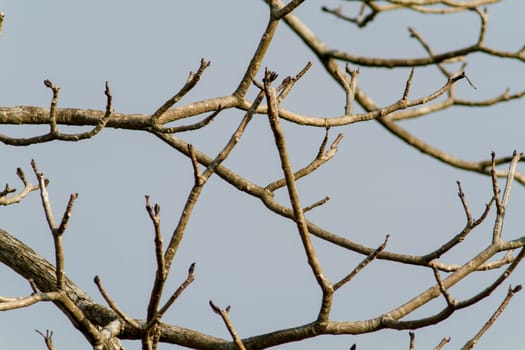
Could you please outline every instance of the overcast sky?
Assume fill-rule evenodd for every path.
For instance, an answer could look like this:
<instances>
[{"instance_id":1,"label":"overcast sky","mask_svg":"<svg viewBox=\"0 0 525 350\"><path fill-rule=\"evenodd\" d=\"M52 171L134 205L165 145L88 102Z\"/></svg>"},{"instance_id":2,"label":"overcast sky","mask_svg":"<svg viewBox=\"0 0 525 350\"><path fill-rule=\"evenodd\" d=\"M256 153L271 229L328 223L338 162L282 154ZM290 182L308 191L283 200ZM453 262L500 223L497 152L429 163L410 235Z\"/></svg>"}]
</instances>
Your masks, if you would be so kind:
<instances>
[{"instance_id":1,"label":"overcast sky","mask_svg":"<svg viewBox=\"0 0 525 350\"><path fill-rule=\"evenodd\" d=\"M212 61L197 87L180 104L230 93L235 89L266 25L268 10L263 1L81 1L5 1L0 9L6 16L0 42L0 106L28 105L49 107L51 93L42 83L45 78L60 86L59 106L100 109L105 107L104 82L108 81L113 93L115 111L126 113L151 113L183 85L189 71L198 68L201 57ZM107 129L93 139L75 143L56 142L20 148L0 145L0 185L21 188L15 169L20 166L34 183L30 162L33 158L50 181L49 190L56 217L61 216L70 193L79 192L70 225L64 238L67 275L97 301L104 303L91 279L97 274L123 311L136 318L144 318L155 266L152 225L144 208L144 194L161 206L162 225L166 240L176 224L193 180L191 162L152 136L141 132ZM306 262L294 224L269 213L260 202L237 191L217 177L213 177L204 189L174 263L167 294L181 283L191 262L196 262L196 280L165 316L165 321L230 340L227 330L207 304L210 299L222 307L232 305L231 318L241 338L311 322L318 312L320 292ZM390 234L389 251L422 255L461 231L466 221L457 194L456 180L461 180L474 216L478 217L491 196L490 178L454 169L427 157L394 138L376 122L372 121L332 130L332 140L339 131L346 135L335 158L298 185L304 206L330 195L331 201L307 215L316 224L362 244L377 246ZM356 54L390 57L418 57L426 55L417 42L409 37L407 26L414 26L438 52L473 44L477 38L479 19L472 13L446 17L417 15L405 12L380 15L363 31L320 11L321 5L348 5L340 1L307 1L296 12L327 45ZM500 156L510 155L514 149L525 151L523 111L523 99L483 110L457 108L402 125L433 145L469 160L488 159L493 149ZM435 283L431 271L376 261L336 295L332 320L360 320L374 317L402 304ZM296 74L309 60L315 65L298 84L284 103L286 109L321 117L339 116L344 112L344 96L306 46L282 23L263 64L284 76ZM44 342L34 330L53 329L56 349L89 348L88 344L52 304L41 304L27 309L0 313L0 343L7 349L45 349ZM267 119L256 117L226 165L261 186L282 177ZM525 282L521 267L491 297L473 308L459 312L440 325L416 331L417 350L435 347L443 337L452 336L448 349L457 349L479 329L504 297L508 286ZM478 89L474 90L463 80L456 86L459 96L477 100L495 96L508 87L512 93L525 89L523 63L469 55L467 73ZM36 192L19 204L0 209L0 226L53 262L52 239ZM512 52L523 45L525 2L511 1L490 7L487 45ZM385 331L365 336L326 336L280 347L284 349L346 349L355 342L359 349L408 349L408 332ZM525 348L525 341L517 334L525 311L524 295L517 295L503 316L481 341L477 349ZM401 96L408 69L395 71L362 67L359 84L382 106L393 102ZM233 111L223 113L206 129L181 137L213 157L226 142L244 113ZM294 168L299 168L314 159L325 130L285 124ZM313 239L327 277L336 281L350 271L363 257ZM493 214L463 245L442 260L460 264L489 243ZM505 223L504 239L523 237L522 210L525 206L525 188L515 185ZM434 70L417 69L410 97L420 97L442 86L445 80ZM31 293L27 282L2 265L0 296L22 296ZM477 275L451 290L457 299L467 298L491 281ZM32 137L46 128L1 126L0 133ZM410 318L422 317L442 308L445 302L439 299ZM140 342L125 342L126 349L140 349ZM284 191L276 196L286 203Z\"/></svg>"}]
</instances>

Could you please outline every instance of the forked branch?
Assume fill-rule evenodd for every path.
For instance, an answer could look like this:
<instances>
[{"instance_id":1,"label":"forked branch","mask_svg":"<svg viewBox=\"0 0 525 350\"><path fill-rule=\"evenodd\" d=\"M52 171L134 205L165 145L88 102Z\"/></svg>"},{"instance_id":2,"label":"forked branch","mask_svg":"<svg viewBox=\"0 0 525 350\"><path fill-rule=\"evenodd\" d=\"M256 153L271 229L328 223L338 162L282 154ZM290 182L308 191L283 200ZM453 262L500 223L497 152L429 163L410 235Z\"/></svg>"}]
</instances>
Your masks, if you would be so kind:
<instances>
[{"instance_id":1,"label":"forked branch","mask_svg":"<svg viewBox=\"0 0 525 350\"><path fill-rule=\"evenodd\" d=\"M243 343L241 339L238 335L230 319L229 314L231 307L227 306L225 309L221 309L217 306L210 300L209 304L212 309L216 314L220 315L228 330L233 339L236 346L238 350L247 350Z\"/></svg>"},{"instance_id":2,"label":"forked branch","mask_svg":"<svg viewBox=\"0 0 525 350\"><path fill-rule=\"evenodd\" d=\"M16 174L20 179L24 185L24 189L17 194L11 196L11 194L16 192L16 189L10 187L9 184L6 184L4 190L0 191L0 205L6 206L9 205L21 202L29 193L35 191L39 189L39 185L33 185L27 180L23 171L21 168L17 168ZM44 185L48 185L46 181L44 181Z\"/></svg>"}]
</instances>

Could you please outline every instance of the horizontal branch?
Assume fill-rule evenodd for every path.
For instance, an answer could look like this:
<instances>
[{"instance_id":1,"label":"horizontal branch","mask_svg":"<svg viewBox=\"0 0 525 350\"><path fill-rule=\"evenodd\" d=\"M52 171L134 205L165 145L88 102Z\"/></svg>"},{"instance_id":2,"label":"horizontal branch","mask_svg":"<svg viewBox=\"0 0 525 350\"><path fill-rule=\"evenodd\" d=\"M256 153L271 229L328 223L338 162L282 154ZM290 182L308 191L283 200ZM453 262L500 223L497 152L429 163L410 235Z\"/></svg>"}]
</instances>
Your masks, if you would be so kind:
<instances>
[{"instance_id":1,"label":"horizontal branch","mask_svg":"<svg viewBox=\"0 0 525 350\"><path fill-rule=\"evenodd\" d=\"M59 299L60 295L60 292L50 292L46 293L34 293L27 297L13 298L5 299L7 298L0 298L0 311L4 311L27 307L39 302L44 301L53 301Z\"/></svg>"}]
</instances>

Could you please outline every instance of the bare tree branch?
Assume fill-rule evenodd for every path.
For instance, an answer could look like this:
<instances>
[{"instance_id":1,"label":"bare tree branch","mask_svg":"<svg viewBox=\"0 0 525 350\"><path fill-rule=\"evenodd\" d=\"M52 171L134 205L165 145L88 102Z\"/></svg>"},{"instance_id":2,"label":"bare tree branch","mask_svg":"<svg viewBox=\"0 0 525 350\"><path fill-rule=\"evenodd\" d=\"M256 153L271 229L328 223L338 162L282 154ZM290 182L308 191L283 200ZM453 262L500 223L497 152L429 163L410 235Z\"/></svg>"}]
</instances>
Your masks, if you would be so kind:
<instances>
[{"instance_id":1,"label":"bare tree branch","mask_svg":"<svg viewBox=\"0 0 525 350\"><path fill-rule=\"evenodd\" d=\"M48 330L47 329L45 334L38 330L35 330L37 333L41 335L44 339L44 341L48 350L56 350L56 348L54 346L52 341L53 331Z\"/></svg>"},{"instance_id":2,"label":"bare tree branch","mask_svg":"<svg viewBox=\"0 0 525 350\"><path fill-rule=\"evenodd\" d=\"M229 316L230 306L227 306L225 309L221 309L217 306L210 300L209 302L210 306L215 313L221 316L230 334L234 340L235 344L236 345L238 350L246 350L246 348L243 343L241 339L239 337L231 321Z\"/></svg>"},{"instance_id":3,"label":"bare tree branch","mask_svg":"<svg viewBox=\"0 0 525 350\"><path fill-rule=\"evenodd\" d=\"M16 189L10 187L9 184L6 184L4 190L0 191L0 205L6 206L13 204L18 203L24 199L29 193L35 191L39 189L39 185L33 185L27 180L23 171L21 168L17 168L17 175L21 180L24 185L24 189L17 194L8 197L11 193L15 193ZM44 181L45 186L47 181Z\"/></svg>"},{"instance_id":4,"label":"bare tree branch","mask_svg":"<svg viewBox=\"0 0 525 350\"><path fill-rule=\"evenodd\" d=\"M494 323L508 305L513 296L522 289L521 284L513 288L510 285L509 287L507 295L495 312L475 336L466 343L462 348L462 350L466 350L471 349L475 346L481 337Z\"/></svg>"}]
</instances>

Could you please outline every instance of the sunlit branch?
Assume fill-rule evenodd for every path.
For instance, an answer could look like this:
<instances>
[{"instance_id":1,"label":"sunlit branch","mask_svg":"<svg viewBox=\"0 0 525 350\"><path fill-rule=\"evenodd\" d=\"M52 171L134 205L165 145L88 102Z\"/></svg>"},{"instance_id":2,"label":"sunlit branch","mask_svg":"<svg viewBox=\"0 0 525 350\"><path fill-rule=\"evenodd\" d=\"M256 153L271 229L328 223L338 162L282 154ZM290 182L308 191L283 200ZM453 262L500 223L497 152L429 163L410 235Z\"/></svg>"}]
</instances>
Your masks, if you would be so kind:
<instances>
[{"instance_id":1,"label":"sunlit branch","mask_svg":"<svg viewBox=\"0 0 525 350\"><path fill-rule=\"evenodd\" d=\"M13 195L9 195L16 192L16 189L10 187L9 184L6 184L4 190L0 191L0 205L4 206L13 204L18 203L24 199L29 193L35 191L39 189L39 185L33 185L27 180L23 171L21 168L17 168L16 174L20 179L24 185L24 189L17 194ZM47 181L44 181L44 184L47 185Z\"/></svg>"},{"instance_id":2,"label":"sunlit branch","mask_svg":"<svg viewBox=\"0 0 525 350\"><path fill-rule=\"evenodd\" d=\"M46 301L51 301L58 300L60 296L60 292L40 292L38 293L34 293L29 296L25 297L11 298L0 297L0 311L4 311L27 307L39 302Z\"/></svg>"},{"instance_id":3,"label":"sunlit branch","mask_svg":"<svg viewBox=\"0 0 525 350\"><path fill-rule=\"evenodd\" d=\"M216 306L210 299L209 304L212 309L216 314L220 315L234 341L236 346L238 350L246 350L246 348L242 341L238 335L231 321L229 316L229 312L231 308L232 307L228 306L224 309L221 309L217 306Z\"/></svg>"}]
</instances>

